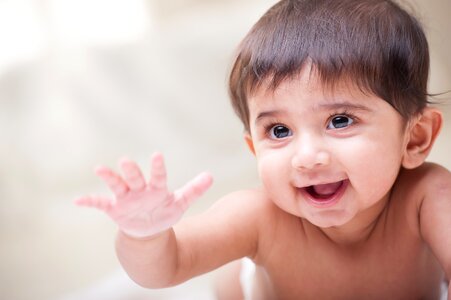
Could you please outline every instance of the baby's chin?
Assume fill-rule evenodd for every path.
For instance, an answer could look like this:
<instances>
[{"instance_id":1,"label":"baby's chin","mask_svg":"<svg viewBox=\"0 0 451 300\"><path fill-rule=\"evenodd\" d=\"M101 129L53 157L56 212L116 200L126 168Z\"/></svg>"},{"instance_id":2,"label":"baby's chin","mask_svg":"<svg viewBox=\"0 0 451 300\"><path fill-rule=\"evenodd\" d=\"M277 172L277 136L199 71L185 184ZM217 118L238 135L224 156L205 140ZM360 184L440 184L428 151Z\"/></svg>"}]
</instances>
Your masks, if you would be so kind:
<instances>
[{"instance_id":1,"label":"baby's chin","mask_svg":"<svg viewBox=\"0 0 451 300\"><path fill-rule=\"evenodd\" d=\"M336 228L341 227L345 225L351 221L354 215L346 211L329 210L327 211L323 211L319 212L309 215L302 217L307 220L312 224L316 226L324 229L329 228Z\"/></svg>"}]
</instances>

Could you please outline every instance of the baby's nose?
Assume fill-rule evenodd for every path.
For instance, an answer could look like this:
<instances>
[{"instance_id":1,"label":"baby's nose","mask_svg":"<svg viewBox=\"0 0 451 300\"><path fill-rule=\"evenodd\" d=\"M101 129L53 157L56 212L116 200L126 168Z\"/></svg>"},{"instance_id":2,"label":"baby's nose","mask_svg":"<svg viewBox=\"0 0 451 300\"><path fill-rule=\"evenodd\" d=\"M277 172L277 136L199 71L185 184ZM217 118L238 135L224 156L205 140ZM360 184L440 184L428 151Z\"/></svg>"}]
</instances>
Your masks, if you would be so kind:
<instances>
[{"instance_id":1,"label":"baby's nose","mask_svg":"<svg viewBox=\"0 0 451 300\"><path fill-rule=\"evenodd\" d=\"M296 169L312 169L316 167L325 166L329 164L331 157L329 152L323 144L319 141L315 139L311 138L307 138L297 144L295 151L292 158L292 167Z\"/></svg>"}]
</instances>

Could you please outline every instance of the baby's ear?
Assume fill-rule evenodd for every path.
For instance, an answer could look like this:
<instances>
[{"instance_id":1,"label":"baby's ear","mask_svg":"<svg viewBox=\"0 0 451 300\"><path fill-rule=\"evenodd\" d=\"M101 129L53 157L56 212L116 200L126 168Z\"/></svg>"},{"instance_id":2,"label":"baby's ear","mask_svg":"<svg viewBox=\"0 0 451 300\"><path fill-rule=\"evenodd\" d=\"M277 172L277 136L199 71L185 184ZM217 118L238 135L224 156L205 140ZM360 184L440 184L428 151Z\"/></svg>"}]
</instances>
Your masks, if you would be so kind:
<instances>
[{"instance_id":1,"label":"baby's ear","mask_svg":"<svg viewBox=\"0 0 451 300\"><path fill-rule=\"evenodd\" d=\"M417 167L423 163L431 150L434 143L439 133L442 126L442 115L440 111L434 108L426 107L417 117L413 118L410 124L408 124L408 130L407 134L409 135L402 163L403 167L410 169Z\"/></svg>"},{"instance_id":2,"label":"baby's ear","mask_svg":"<svg viewBox=\"0 0 451 300\"><path fill-rule=\"evenodd\" d=\"M244 137L244 138L249 149L252 153L253 154L255 155L255 151L251 135L249 134L251 133L245 132Z\"/></svg>"}]
</instances>

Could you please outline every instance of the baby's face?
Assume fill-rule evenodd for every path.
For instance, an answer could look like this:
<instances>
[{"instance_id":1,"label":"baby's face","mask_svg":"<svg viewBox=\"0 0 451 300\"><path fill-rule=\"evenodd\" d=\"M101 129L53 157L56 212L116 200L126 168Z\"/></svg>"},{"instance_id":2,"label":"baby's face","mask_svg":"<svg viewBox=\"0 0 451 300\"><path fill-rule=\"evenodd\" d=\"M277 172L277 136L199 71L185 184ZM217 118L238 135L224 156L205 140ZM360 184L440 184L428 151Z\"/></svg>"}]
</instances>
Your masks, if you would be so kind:
<instances>
[{"instance_id":1,"label":"baby's face","mask_svg":"<svg viewBox=\"0 0 451 300\"><path fill-rule=\"evenodd\" d=\"M294 215L305 218L314 224L323 228L344 225L351 221L359 222L370 216L372 209L384 204L397 176L407 143L407 129L402 118L393 107L383 100L373 95L366 95L357 89L338 87L334 93L324 93L322 86L313 76L308 80L308 72L304 71L296 80L283 82L274 93L261 90L249 99L251 137L258 164L259 175L268 194L280 208Z\"/></svg>"}]
</instances>

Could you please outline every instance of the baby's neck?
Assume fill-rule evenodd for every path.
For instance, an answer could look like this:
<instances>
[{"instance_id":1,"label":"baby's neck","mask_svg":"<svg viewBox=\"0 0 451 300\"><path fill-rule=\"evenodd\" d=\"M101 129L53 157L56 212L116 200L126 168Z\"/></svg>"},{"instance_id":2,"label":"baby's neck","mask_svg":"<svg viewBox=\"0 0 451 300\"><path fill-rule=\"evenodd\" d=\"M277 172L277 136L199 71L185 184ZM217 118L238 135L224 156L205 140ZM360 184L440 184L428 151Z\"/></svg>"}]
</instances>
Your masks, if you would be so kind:
<instances>
[{"instance_id":1,"label":"baby's neck","mask_svg":"<svg viewBox=\"0 0 451 300\"><path fill-rule=\"evenodd\" d=\"M372 207L361 213L348 223L338 227L318 228L329 240L338 246L348 247L351 246L357 246L363 244L370 239L376 227L384 216L384 212L385 212L389 202L389 195L387 195Z\"/></svg>"}]
</instances>

